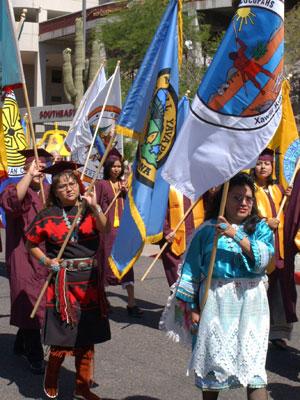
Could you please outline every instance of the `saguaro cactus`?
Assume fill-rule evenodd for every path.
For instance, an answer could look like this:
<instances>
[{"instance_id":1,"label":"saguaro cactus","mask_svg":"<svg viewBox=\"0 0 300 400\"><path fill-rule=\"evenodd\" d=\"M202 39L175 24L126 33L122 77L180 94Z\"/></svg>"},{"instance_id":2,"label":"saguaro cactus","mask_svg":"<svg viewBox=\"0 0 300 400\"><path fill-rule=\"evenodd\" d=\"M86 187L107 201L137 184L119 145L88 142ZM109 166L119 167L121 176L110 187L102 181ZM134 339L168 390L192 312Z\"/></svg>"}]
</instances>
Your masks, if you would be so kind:
<instances>
[{"instance_id":1,"label":"saguaro cactus","mask_svg":"<svg viewBox=\"0 0 300 400\"><path fill-rule=\"evenodd\" d=\"M91 82L100 65L101 59L101 45L98 41L94 40L92 44L92 50L90 60L85 60L84 54L83 37L83 25L82 18L77 18L75 22L75 40L74 63L74 68L72 65L71 49L67 48L63 51L63 67L64 91L68 101L74 104L75 108L78 108L81 99L87 87Z\"/></svg>"}]
</instances>

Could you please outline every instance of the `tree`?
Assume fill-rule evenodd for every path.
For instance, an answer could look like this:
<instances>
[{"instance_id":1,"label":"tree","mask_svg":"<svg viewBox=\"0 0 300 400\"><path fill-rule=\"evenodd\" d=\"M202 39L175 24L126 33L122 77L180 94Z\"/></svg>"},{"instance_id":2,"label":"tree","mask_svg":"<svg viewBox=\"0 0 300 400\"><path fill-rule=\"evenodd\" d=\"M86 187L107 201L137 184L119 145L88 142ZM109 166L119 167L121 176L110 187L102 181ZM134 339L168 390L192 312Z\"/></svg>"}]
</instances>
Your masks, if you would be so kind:
<instances>
[{"instance_id":1,"label":"tree","mask_svg":"<svg viewBox=\"0 0 300 400\"><path fill-rule=\"evenodd\" d=\"M99 32L100 39L104 44L106 50L108 62L108 70L112 72L118 59L121 59L122 83L122 93L124 97L131 85L137 71L140 66L147 49L153 37L168 2L168 0L155 0L137 1L130 2L131 6L115 15L113 19L108 20L101 28ZM197 89L201 78L207 67L208 61L216 48L216 44L219 40L220 36L213 33L211 26L206 24L200 24L200 29L195 23L195 17L188 17L184 14L183 18L184 38L184 53L183 62L180 79L180 92L181 96L188 89L194 94Z\"/></svg>"},{"instance_id":2,"label":"tree","mask_svg":"<svg viewBox=\"0 0 300 400\"><path fill-rule=\"evenodd\" d=\"M300 5L297 5L285 14L285 59L286 65L288 69L292 69L294 63L300 60L300 49L299 45L300 41L300 33L299 29L300 21Z\"/></svg>"}]
</instances>

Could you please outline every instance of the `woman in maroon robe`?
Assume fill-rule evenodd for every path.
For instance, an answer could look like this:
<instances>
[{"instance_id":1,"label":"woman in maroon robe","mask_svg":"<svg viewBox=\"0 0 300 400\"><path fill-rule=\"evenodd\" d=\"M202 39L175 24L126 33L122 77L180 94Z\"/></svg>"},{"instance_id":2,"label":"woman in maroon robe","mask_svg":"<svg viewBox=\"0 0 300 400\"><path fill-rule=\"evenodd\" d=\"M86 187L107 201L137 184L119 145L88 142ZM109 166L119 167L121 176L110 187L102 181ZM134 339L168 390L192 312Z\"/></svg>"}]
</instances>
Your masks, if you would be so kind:
<instances>
[{"instance_id":1,"label":"woman in maroon robe","mask_svg":"<svg viewBox=\"0 0 300 400\"><path fill-rule=\"evenodd\" d=\"M41 343L40 330L43 326L45 301L43 300L41 305L34 319L30 319L30 314L34 306L45 280L47 273L44 268L40 266L38 262L31 257L25 246L26 241L25 232L37 213L44 207L40 195L40 178L42 175L39 171L34 160L33 150L25 150L20 152L26 157L25 174L23 178L16 184L8 185L0 195L0 205L4 210L6 214L6 264L10 286L11 308L11 313L10 324L19 327L14 345L14 353L18 355L23 355L28 359L31 372L38 374L43 373L43 361L44 355ZM39 158L39 167L44 168L47 158L52 156L44 150L39 148L38 152Z\"/></svg>"},{"instance_id":2,"label":"woman in maroon robe","mask_svg":"<svg viewBox=\"0 0 300 400\"><path fill-rule=\"evenodd\" d=\"M115 238L117 234L124 206L127 190L126 182L122 180L124 172L124 166L121 154L114 148L110 153L104 165L104 179L97 183L96 186L97 199L98 203L105 212L112 202L112 205L106 215L111 227L110 233L100 237L100 249L99 256L101 263L104 267L104 272L105 286L122 284L122 287L127 290L128 298L127 312L129 316L140 318L144 312L135 304L134 291L134 275L133 268L119 281L114 275L108 263L108 257L110 256ZM113 201L117 193L119 194L115 201Z\"/></svg>"}]
</instances>

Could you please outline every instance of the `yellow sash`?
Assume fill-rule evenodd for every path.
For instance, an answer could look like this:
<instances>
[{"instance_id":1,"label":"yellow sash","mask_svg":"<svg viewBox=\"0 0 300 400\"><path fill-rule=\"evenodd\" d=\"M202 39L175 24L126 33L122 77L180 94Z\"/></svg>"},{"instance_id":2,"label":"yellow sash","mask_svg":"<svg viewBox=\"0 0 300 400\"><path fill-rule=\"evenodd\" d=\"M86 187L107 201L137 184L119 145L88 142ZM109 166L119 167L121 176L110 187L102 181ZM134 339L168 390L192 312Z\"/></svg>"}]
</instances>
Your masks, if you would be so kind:
<instances>
[{"instance_id":1,"label":"yellow sash","mask_svg":"<svg viewBox=\"0 0 300 400\"><path fill-rule=\"evenodd\" d=\"M121 201L122 207L123 210L123 199L119 197L118 197L115 202L114 207L114 216L113 227L115 228L119 227L120 223L119 212L118 210L119 206L119 201ZM111 181L109 181L111 185L114 195L115 197L117 193L113 184Z\"/></svg>"},{"instance_id":2,"label":"yellow sash","mask_svg":"<svg viewBox=\"0 0 300 400\"><path fill-rule=\"evenodd\" d=\"M269 199L267 194L262 187L257 186L256 189L257 189L255 194L257 202L258 210L261 217L266 218L273 218L277 216L272 214L272 210ZM275 205L276 213L278 212L283 196L281 191L278 185L274 184L275 185L269 185L268 188L271 197ZM284 221L284 213L282 212L279 219L280 223L278 227L279 249L280 258L284 259L284 241L283 237ZM274 261L268 266L267 273L270 274L275 268Z\"/></svg>"},{"instance_id":3,"label":"yellow sash","mask_svg":"<svg viewBox=\"0 0 300 400\"><path fill-rule=\"evenodd\" d=\"M299 251L300 251L300 231L299 229L295 237L295 243Z\"/></svg>"},{"instance_id":4,"label":"yellow sash","mask_svg":"<svg viewBox=\"0 0 300 400\"><path fill-rule=\"evenodd\" d=\"M184 216L184 204L183 195L179 192L173 187L170 187L169 198L170 225L170 227L173 231L177 225ZM176 233L174 240L171 246L172 251L175 255L180 256L185 252L186 248L186 234L185 223L182 223L180 227ZM203 201L201 200L194 208L192 212L193 214L193 218L195 229L203 222L204 218L204 210Z\"/></svg>"}]
</instances>

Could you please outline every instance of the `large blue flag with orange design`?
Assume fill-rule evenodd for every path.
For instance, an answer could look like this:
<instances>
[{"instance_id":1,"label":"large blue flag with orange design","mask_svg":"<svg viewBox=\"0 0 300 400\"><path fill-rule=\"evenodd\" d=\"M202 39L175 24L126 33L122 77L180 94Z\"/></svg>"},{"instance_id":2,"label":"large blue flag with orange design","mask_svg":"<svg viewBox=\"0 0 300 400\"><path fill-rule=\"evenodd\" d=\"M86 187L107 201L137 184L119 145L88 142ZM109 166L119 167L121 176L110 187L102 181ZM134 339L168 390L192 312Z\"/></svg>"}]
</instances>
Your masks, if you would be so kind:
<instances>
[{"instance_id":1,"label":"large blue flag with orange design","mask_svg":"<svg viewBox=\"0 0 300 400\"><path fill-rule=\"evenodd\" d=\"M162 172L163 177L185 195L195 200L209 189L225 182L237 173L253 164L262 150L266 147L280 123L282 111L282 92L284 44L284 2L280 0L264 1L242 0L206 73L200 84L187 118Z\"/></svg>"},{"instance_id":2,"label":"large blue flag with orange design","mask_svg":"<svg viewBox=\"0 0 300 400\"><path fill-rule=\"evenodd\" d=\"M175 140L177 119L178 75L178 62L181 45L180 37L181 29L181 1L171 0L163 16L159 26L145 56L136 78L128 95L116 126L116 132L138 139L139 144L135 161L127 198L119 230L109 260L110 265L115 275L120 279L131 268L141 253L145 242L152 242L161 239L168 198L169 186L162 178L160 173Z\"/></svg>"}]
</instances>

